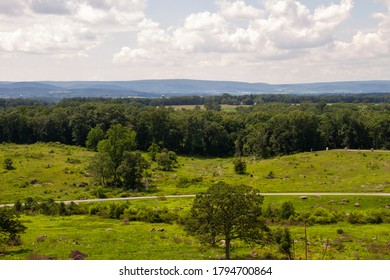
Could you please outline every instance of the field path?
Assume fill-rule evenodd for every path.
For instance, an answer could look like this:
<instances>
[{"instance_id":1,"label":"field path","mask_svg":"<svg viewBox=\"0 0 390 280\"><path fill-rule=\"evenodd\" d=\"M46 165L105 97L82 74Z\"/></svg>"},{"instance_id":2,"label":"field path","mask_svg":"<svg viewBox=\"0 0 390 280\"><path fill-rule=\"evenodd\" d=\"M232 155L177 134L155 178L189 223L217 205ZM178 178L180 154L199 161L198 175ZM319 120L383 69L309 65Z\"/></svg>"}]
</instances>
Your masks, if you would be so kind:
<instances>
[{"instance_id":1,"label":"field path","mask_svg":"<svg viewBox=\"0 0 390 280\"><path fill-rule=\"evenodd\" d=\"M70 204L71 202L78 203L106 202L109 201L127 201L131 200L150 199L157 199L162 197L169 198L188 198L195 197L195 194L189 194L187 195L176 195L154 196L146 196L130 197L116 198L94 199L77 200L59 201L55 201L58 203L62 202L66 204ZM333 192L327 193L322 193L319 192L315 193L261 193L262 195L267 196L295 196L299 197L304 196L310 197L311 196L379 196L390 197L390 193L337 193ZM0 204L0 208L1 207L9 206L11 207L15 204Z\"/></svg>"}]
</instances>

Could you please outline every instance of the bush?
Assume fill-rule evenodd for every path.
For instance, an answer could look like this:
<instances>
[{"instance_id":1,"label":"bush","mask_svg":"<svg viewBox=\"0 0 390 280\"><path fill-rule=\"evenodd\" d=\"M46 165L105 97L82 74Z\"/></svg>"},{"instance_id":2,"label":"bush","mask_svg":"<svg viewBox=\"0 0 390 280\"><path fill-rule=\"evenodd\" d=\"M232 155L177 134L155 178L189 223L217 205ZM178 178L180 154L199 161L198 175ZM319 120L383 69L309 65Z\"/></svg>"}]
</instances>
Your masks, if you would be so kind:
<instances>
[{"instance_id":1,"label":"bush","mask_svg":"<svg viewBox=\"0 0 390 280\"><path fill-rule=\"evenodd\" d=\"M273 235L275 241L279 248L280 252L286 255L288 259L293 259L293 255L291 250L292 248L293 240L290 233L289 229L286 228L282 229L278 229L274 230Z\"/></svg>"},{"instance_id":2,"label":"bush","mask_svg":"<svg viewBox=\"0 0 390 280\"><path fill-rule=\"evenodd\" d=\"M111 204L109 208L109 218L115 219L119 219L124 213L125 207L123 204Z\"/></svg>"},{"instance_id":3,"label":"bush","mask_svg":"<svg viewBox=\"0 0 390 280\"><path fill-rule=\"evenodd\" d=\"M350 213L350 214L347 219L348 222L352 224L366 224L366 222L364 218L363 214L359 213Z\"/></svg>"},{"instance_id":4,"label":"bush","mask_svg":"<svg viewBox=\"0 0 390 280\"><path fill-rule=\"evenodd\" d=\"M191 185L191 181L187 178L180 178L177 183L176 186L178 188L187 188Z\"/></svg>"},{"instance_id":5,"label":"bush","mask_svg":"<svg viewBox=\"0 0 390 280\"><path fill-rule=\"evenodd\" d=\"M194 185L203 181L203 177L198 177L191 179L191 180L187 178L179 178L179 179L176 185L177 188L187 188L192 185Z\"/></svg>"},{"instance_id":6,"label":"bush","mask_svg":"<svg viewBox=\"0 0 390 280\"><path fill-rule=\"evenodd\" d=\"M89 213L89 215L98 215L96 214L100 213L101 209L100 205L94 205L90 206L88 211Z\"/></svg>"},{"instance_id":7,"label":"bush","mask_svg":"<svg viewBox=\"0 0 390 280\"><path fill-rule=\"evenodd\" d=\"M241 175L246 173L246 170L247 166L245 160L241 158L235 158L233 161L234 166L234 170L236 174L240 174Z\"/></svg>"},{"instance_id":8,"label":"bush","mask_svg":"<svg viewBox=\"0 0 390 280\"><path fill-rule=\"evenodd\" d=\"M93 190L93 195L97 197L98 198L102 199L107 197L105 193L105 189L102 187L97 188L94 192Z\"/></svg>"},{"instance_id":9,"label":"bush","mask_svg":"<svg viewBox=\"0 0 390 280\"><path fill-rule=\"evenodd\" d=\"M156 160L160 169L164 171L172 171L176 162L176 154L173 152L164 152L163 150L163 152L156 154Z\"/></svg>"},{"instance_id":10,"label":"bush","mask_svg":"<svg viewBox=\"0 0 390 280\"><path fill-rule=\"evenodd\" d=\"M281 207L280 214L280 218L283 219L288 219L295 214L295 209L293 204L290 200L289 202L283 202L283 203Z\"/></svg>"},{"instance_id":11,"label":"bush","mask_svg":"<svg viewBox=\"0 0 390 280\"><path fill-rule=\"evenodd\" d=\"M130 207L126 209L125 208L123 216L129 220L130 221L137 221L137 217L138 211L136 208Z\"/></svg>"},{"instance_id":12,"label":"bush","mask_svg":"<svg viewBox=\"0 0 390 280\"><path fill-rule=\"evenodd\" d=\"M370 214L369 212L365 218L365 221L370 224L379 224L383 223L382 213L378 212L371 212Z\"/></svg>"},{"instance_id":13,"label":"bush","mask_svg":"<svg viewBox=\"0 0 390 280\"><path fill-rule=\"evenodd\" d=\"M13 162L11 158L5 158L3 163L4 169L8 170L12 170L15 169L13 165Z\"/></svg>"},{"instance_id":14,"label":"bush","mask_svg":"<svg viewBox=\"0 0 390 280\"><path fill-rule=\"evenodd\" d=\"M310 223L319 224L329 224L338 222L339 219L338 219L337 215L333 212L331 212L324 208L318 207L320 208L316 208L312 214L310 215L309 220Z\"/></svg>"},{"instance_id":15,"label":"bush","mask_svg":"<svg viewBox=\"0 0 390 280\"><path fill-rule=\"evenodd\" d=\"M272 179L276 178L276 176L274 172L272 171L270 171L265 178L268 179Z\"/></svg>"}]
</instances>

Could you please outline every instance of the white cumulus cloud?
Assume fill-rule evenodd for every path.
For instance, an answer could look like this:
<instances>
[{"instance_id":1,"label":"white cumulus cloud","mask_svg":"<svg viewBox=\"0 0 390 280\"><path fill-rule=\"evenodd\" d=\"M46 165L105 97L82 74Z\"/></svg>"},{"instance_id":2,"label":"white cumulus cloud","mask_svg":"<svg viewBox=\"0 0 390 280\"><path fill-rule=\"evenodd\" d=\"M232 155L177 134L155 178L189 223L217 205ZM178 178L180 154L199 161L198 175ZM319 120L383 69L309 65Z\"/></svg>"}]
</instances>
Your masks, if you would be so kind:
<instances>
[{"instance_id":1,"label":"white cumulus cloud","mask_svg":"<svg viewBox=\"0 0 390 280\"><path fill-rule=\"evenodd\" d=\"M250 19L257 18L261 16L263 11L262 10L246 4L245 1L233 1L233 2L225 0L221 0L216 2L216 3L219 8L219 14L226 18L239 19Z\"/></svg>"},{"instance_id":2,"label":"white cumulus cloud","mask_svg":"<svg viewBox=\"0 0 390 280\"><path fill-rule=\"evenodd\" d=\"M73 53L77 56L99 45L104 37L112 32L133 30L137 29L137 24L143 19L146 0L86 0L82 1L70 0L2 0L0 4L0 51L7 52L42 53L42 54L61 55L65 54L69 55Z\"/></svg>"}]
</instances>

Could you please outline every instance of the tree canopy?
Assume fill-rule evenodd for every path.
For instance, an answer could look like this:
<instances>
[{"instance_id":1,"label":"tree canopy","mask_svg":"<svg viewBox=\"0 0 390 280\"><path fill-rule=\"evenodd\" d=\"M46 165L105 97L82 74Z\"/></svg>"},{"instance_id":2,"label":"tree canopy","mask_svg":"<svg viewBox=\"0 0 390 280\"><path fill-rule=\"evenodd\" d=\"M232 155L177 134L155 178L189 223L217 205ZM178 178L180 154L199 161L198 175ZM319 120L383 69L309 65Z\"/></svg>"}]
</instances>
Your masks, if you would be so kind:
<instances>
[{"instance_id":1,"label":"tree canopy","mask_svg":"<svg viewBox=\"0 0 390 280\"><path fill-rule=\"evenodd\" d=\"M235 239L239 239L247 243L262 243L263 232L268 230L264 222L262 215L262 206L264 198L257 190L251 187L243 185L229 185L223 182L221 182L212 186L205 192L197 195L190 210L188 221L185 228L188 233L197 237L203 242L210 243L214 246L218 240L224 240L225 251L226 259L230 259L231 241Z\"/></svg>"},{"instance_id":2,"label":"tree canopy","mask_svg":"<svg viewBox=\"0 0 390 280\"><path fill-rule=\"evenodd\" d=\"M223 157L236 155L243 156L253 155L265 158L281 155L313 150L335 149L348 147L352 149L390 149L390 105L386 96L309 96L275 95L231 96L227 94L208 98L166 98L162 107L158 99L74 99L54 104L6 102L15 106L0 107L0 142L10 142L20 144L27 144L39 142L58 142L66 144L86 146L94 151L98 142L102 142L100 151L109 153L117 169L119 167L124 149L147 151L153 143L162 149L166 148L179 154ZM221 111L213 110L177 110L166 105L183 104L205 104L207 101L222 104L237 104L237 108L227 108L222 107ZM378 103L329 103L332 102L353 102L380 102ZM249 106L239 104L254 104Z\"/></svg>"},{"instance_id":3,"label":"tree canopy","mask_svg":"<svg viewBox=\"0 0 390 280\"><path fill-rule=\"evenodd\" d=\"M19 221L19 217L12 208L3 207L5 208L0 208L0 244L6 242L10 240L15 240L15 239L20 237L20 234L24 233L27 228Z\"/></svg>"}]
</instances>

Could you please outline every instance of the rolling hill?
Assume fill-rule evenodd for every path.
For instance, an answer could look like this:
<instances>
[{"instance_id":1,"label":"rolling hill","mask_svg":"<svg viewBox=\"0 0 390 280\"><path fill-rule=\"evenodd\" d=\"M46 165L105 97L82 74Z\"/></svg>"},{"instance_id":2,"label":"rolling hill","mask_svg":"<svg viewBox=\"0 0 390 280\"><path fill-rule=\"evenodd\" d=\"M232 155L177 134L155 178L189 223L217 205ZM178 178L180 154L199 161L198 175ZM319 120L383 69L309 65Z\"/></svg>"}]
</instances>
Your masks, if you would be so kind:
<instances>
[{"instance_id":1,"label":"rolling hill","mask_svg":"<svg viewBox=\"0 0 390 280\"><path fill-rule=\"evenodd\" d=\"M30 82L0 82L0 97L5 98L28 98L52 100L59 100L64 98L77 97L110 97L114 98L137 97L153 98L163 96L180 96L197 95L201 96L216 95L227 93L234 95L253 94L309 94L313 95L320 94L350 94L373 93L390 93L390 81L361 81L339 82L314 83L298 84L276 84L221 81L187 80L183 79L173 79L169 80L148 80L126 81L68 81L64 82L54 81Z\"/></svg>"}]
</instances>

